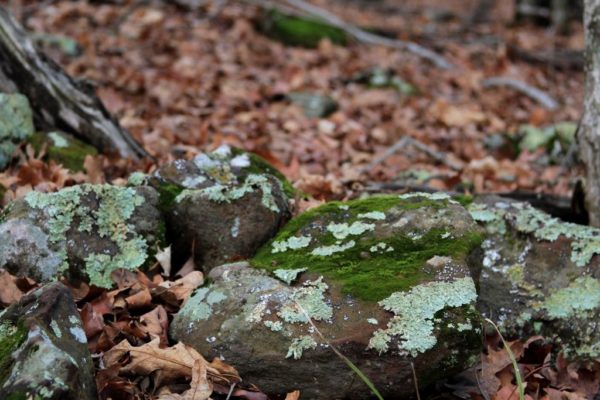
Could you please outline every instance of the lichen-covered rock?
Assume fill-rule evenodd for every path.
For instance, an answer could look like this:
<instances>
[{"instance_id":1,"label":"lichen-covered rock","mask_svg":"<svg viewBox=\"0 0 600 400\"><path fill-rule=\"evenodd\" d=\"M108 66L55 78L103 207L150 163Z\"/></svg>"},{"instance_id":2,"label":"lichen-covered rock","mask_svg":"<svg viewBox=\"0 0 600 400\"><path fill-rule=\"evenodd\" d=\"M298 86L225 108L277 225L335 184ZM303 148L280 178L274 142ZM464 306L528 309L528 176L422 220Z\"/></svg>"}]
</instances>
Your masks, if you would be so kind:
<instances>
[{"instance_id":1,"label":"lichen-covered rock","mask_svg":"<svg viewBox=\"0 0 600 400\"><path fill-rule=\"evenodd\" d=\"M47 159L54 161L73 171L84 171L84 160L87 155L97 155L97 150L92 146L88 145L72 136L63 132L54 131L46 133L36 133L28 140L37 152L44 148Z\"/></svg>"},{"instance_id":2,"label":"lichen-covered rock","mask_svg":"<svg viewBox=\"0 0 600 400\"><path fill-rule=\"evenodd\" d=\"M287 95L288 99L293 103L301 107L306 117L311 118L324 118L335 112L338 108L338 103L331 97L314 93L300 92L292 92Z\"/></svg>"},{"instance_id":3,"label":"lichen-covered rock","mask_svg":"<svg viewBox=\"0 0 600 400\"><path fill-rule=\"evenodd\" d=\"M149 251L153 251L161 240L164 230L158 208L159 196L155 190L147 186L128 188L106 185L94 185L84 184L63 189L54 193L29 192L22 200L11 203L0 220L0 266L15 274L26 276L42 282L53 280L61 276L74 280L82 279L93 285L109 288L112 284L111 273L118 268L133 270L142 267L146 261Z\"/></svg>"},{"instance_id":4,"label":"lichen-covered rock","mask_svg":"<svg viewBox=\"0 0 600 400\"><path fill-rule=\"evenodd\" d=\"M299 389L306 398L349 399L369 399L370 391L329 347L335 346L372 380L386 398L403 398L415 395L410 362L414 363L421 388L467 367L470 358L478 353L480 342L478 314L475 310L476 290L469 266L469 256L481 241L481 232L464 208L445 195L420 195L386 196L346 202L332 202L301 215L289 223L247 263L230 264L214 268L209 275L211 284L196 291L176 316L171 326L171 335L205 354L222 357L236 367L244 378L268 393L283 393L287 390Z\"/></svg>"},{"instance_id":5,"label":"lichen-covered rock","mask_svg":"<svg viewBox=\"0 0 600 400\"><path fill-rule=\"evenodd\" d=\"M600 358L600 331L597 326L600 319L600 259L594 255L600 254L600 229L559 221L525 203L511 201L493 196L484 196L469 206L472 217L486 227L489 235L482 245L484 252L478 307L485 315L497 322L507 337L519 337L538 333L555 340L570 358Z\"/></svg>"},{"instance_id":6,"label":"lichen-covered rock","mask_svg":"<svg viewBox=\"0 0 600 400\"><path fill-rule=\"evenodd\" d=\"M198 155L191 161L179 160L162 167L153 176L144 178L160 192L162 208L165 214L170 240L173 244L173 254L188 254L193 245L196 265L207 270L223 263L251 257L259 247L272 237L276 232L290 217L289 202L294 190L281 174L259 157L223 145L211 153Z\"/></svg>"},{"instance_id":7,"label":"lichen-covered rock","mask_svg":"<svg viewBox=\"0 0 600 400\"><path fill-rule=\"evenodd\" d=\"M0 399L72 399L91 400L97 398L95 385L93 364L87 346L87 341L78 312L70 291L60 283L51 283L22 298L20 302L3 311L0 315Z\"/></svg>"},{"instance_id":8,"label":"lichen-covered rock","mask_svg":"<svg viewBox=\"0 0 600 400\"><path fill-rule=\"evenodd\" d=\"M20 94L10 94L0 93L0 170L4 169L12 157L17 145L21 143L34 133L34 129L32 112L27 98Z\"/></svg>"}]
</instances>

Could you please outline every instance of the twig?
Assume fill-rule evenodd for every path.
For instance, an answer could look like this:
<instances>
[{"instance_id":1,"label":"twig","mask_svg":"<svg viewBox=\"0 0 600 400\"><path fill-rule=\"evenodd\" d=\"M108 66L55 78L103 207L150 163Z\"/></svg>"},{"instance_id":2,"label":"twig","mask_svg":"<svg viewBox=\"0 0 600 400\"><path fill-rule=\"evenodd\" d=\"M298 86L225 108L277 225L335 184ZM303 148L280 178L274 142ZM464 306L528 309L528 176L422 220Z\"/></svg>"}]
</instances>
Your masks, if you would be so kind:
<instances>
[{"instance_id":1,"label":"twig","mask_svg":"<svg viewBox=\"0 0 600 400\"><path fill-rule=\"evenodd\" d=\"M417 400L421 400L418 386L418 382L416 372L414 367L414 363L411 361L410 363L413 377L415 388L415 389Z\"/></svg>"},{"instance_id":2,"label":"twig","mask_svg":"<svg viewBox=\"0 0 600 400\"><path fill-rule=\"evenodd\" d=\"M493 77L482 81L482 85L484 88L488 88L500 86L505 86L520 92L535 100L543 106L550 110L556 110L559 106L558 102L547 93L524 82L515 79L504 77Z\"/></svg>"},{"instance_id":3,"label":"twig","mask_svg":"<svg viewBox=\"0 0 600 400\"><path fill-rule=\"evenodd\" d=\"M363 30L355 26L344 21L334 14L319 7L302 0L281 0L317 18L321 19L353 36L357 40L364 43L384 46L402 50L406 50L432 62L436 66L443 69L450 69L454 66L440 55L416 43L382 37Z\"/></svg>"},{"instance_id":4,"label":"twig","mask_svg":"<svg viewBox=\"0 0 600 400\"><path fill-rule=\"evenodd\" d=\"M360 172L364 173L368 172L376 166L382 163L407 145L411 145L420 151L426 154L435 160L446 165L456 171L462 170L462 166L448 158L445 154L438 152L425 144L409 136L403 136L403 137L386 150L383 154L375 159Z\"/></svg>"}]
</instances>

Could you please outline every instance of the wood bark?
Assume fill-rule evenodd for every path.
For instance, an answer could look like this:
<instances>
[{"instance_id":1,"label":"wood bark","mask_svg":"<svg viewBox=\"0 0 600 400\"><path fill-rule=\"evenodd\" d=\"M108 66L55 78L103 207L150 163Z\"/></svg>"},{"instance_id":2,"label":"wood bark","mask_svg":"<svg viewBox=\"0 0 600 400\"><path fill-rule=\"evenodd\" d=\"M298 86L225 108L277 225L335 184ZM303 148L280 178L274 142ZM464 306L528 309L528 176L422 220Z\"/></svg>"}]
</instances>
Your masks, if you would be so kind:
<instances>
[{"instance_id":1,"label":"wood bark","mask_svg":"<svg viewBox=\"0 0 600 400\"><path fill-rule=\"evenodd\" d=\"M586 168L585 199L586 206L590 216L590 224L594 226L600 226L600 0L585 0L584 7L584 23L586 47L585 58L585 93L584 112L578 134L580 156Z\"/></svg>"},{"instance_id":2,"label":"wood bark","mask_svg":"<svg viewBox=\"0 0 600 400\"><path fill-rule=\"evenodd\" d=\"M72 134L95 147L102 152L116 152L123 157L140 158L148 155L141 145L112 117L90 87L71 78L56 64L39 52L24 30L4 8L0 5L0 91L18 91L28 98L33 109L36 123L40 127L46 129L58 129Z\"/></svg>"}]
</instances>

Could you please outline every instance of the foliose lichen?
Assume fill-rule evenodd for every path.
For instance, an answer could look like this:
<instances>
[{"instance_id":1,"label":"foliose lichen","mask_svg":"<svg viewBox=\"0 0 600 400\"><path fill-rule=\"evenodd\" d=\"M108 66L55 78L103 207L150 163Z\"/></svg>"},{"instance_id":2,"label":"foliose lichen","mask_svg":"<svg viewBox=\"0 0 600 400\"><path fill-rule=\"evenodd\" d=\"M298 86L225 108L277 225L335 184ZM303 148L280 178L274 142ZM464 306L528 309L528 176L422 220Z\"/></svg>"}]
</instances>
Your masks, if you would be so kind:
<instances>
[{"instance_id":1,"label":"foliose lichen","mask_svg":"<svg viewBox=\"0 0 600 400\"><path fill-rule=\"evenodd\" d=\"M553 242L561 236L571 239L571 260L575 265L582 267L588 264L594 254L600 254L600 229L562 221L536 209L527 203L514 202L509 204L500 202L493 207L480 203L475 203L468 207L473 219L483 222L490 233L497 233L504 234L507 230L507 221L518 232L533 235L536 239ZM511 208L511 212L506 211Z\"/></svg>"},{"instance_id":2,"label":"foliose lichen","mask_svg":"<svg viewBox=\"0 0 600 400\"><path fill-rule=\"evenodd\" d=\"M308 318L316 321L327 320L331 318L333 314L332 306L328 303L325 294L329 286L319 277L317 280L304 282L302 287L296 288L291 296L291 301L280 309L278 316L288 323L309 323Z\"/></svg>"},{"instance_id":3,"label":"foliose lichen","mask_svg":"<svg viewBox=\"0 0 600 400\"><path fill-rule=\"evenodd\" d=\"M289 285L294 281L297 279L298 275L307 270L307 268L301 268L297 269L288 270L284 269L280 269L273 271L273 273L276 277L284 282Z\"/></svg>"},{"instance_id":4,"label":"foliose lichen","mask_svg":"<svg viewBox=\"0 0 600 400\"><path fill-rule=\"evenodd\" d=\"M375 332L369 343L369 348L377 350L380 354L389 350L390 342L395 338L399 339L398 349L414 357L434 347L437 341L434 332L434 317L437 312L449 307L458 307L472 303L478 298L473 280L469 276L449 282L433 282L413 287L410 291L395 293L378 303L385 309L393 313L394 317L389 321L386 329L380 329Z\"/></svg>"},{"instance_id":5,"label":"foliose lichen","mask_svg":"<svg viewBox=\"0 0 600 400\"><path fill-rule=\"evenodd\" d=\"M92 285L108 288L112 286L111 273L120 268L133 270L143 265L146 258L147 244L145 239L137 234L129 221L137 207L145 201L133 188L126 188L109 185L94 185L84 184L63 189L54 193L29 192L25 197L25 202L33 209L37 210L46 216L49 242L55 246L63 261L58 272L65 273L69 267L66 246L66 234L71 229L77 229L83 232L91 232L95 229L100 237L110 239L116 246L118 250L116 254L90 253L85 260L85 273ZM89 196L95 198L98 206L90 207L82 201Z\"/></svg>"},{"instance_id":6,"label":"foliose lichen","mask_svg":"<svg viewBox=\"0 0 600 400\"><path fill-rule=\"evenodd\" d=\"M305 335L300 337L293 339L288 351L286 358L294 357L292 358L296 359L301 359L304 350L313 349L317 348L317 343L310 335Z\"/></svg>"}]
</instances>

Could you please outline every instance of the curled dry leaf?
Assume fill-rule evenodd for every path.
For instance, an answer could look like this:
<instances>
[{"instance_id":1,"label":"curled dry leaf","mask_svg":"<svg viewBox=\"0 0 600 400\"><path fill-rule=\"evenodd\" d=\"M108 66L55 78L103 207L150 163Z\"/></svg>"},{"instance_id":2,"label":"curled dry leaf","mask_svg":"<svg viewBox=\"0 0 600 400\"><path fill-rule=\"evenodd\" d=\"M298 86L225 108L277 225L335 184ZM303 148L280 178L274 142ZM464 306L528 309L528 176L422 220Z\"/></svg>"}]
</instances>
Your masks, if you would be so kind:
<instances>
[{"instance_id":1,"label":"curled dry leaf","mask_svg":"<svg viewBox=\"0 0 600 400\"><path fill-rule=\"evenodd\" d=\"M169 246L161 250L157 251L155 257L161 266L164 272L163 275L168 276L170 276L171 272L171 245L169 245Z\"/></svg>"},{"instance_id":2,"label":"curled dry leaf","mask_svg":"<svg viewBox=\"0 0 600 400\"><path fill-rule=\"evenodd\" d=\"M300 392L299 390L295 390L295 391L286 394L285 400L298 400L300 397Z\"/></svg>"},{"instance_id":3,"label":"curled dry leaf","mask_svg":"<svg viewBox=\"0 0 600 400\"><path fill-rule=\"evenodd\" d=\"M140 317L141 324L140 328L144 331L148 333L152 337L159 337L161 342L161 346L166 346L168 342L167 334L168 330L168 316L166 310L160 305L151 311L145 314Z\"/></svg>"},{"instance_id":4,"label":"curled dry leaf","mask_svg":"<svg viewBox=\"0 0 600 400\"><path fill-rule=\"evenodd\" d=\"M192 369L192 378L189 389L182 394L168 394L160 396L157 400L204 400L209 399L213 390L212 385L207 378L207 365L200 360L196 360Z\"/></svg>"},{"instance_id":5,"label":"curled dry leaf","mask_svg":"<svg viewBox=\"0 0 600 400\"><path fill-rule=\"evenodd\" d=\"M161 377L163 382L171 382L177 379L182 378L190 377L195 361L199 360L208 366L208 362L194 349L182 343L178 343L170 348L159 348L160 338L155 338L150 342L138 347L132 346L128 341L124 340L105 353L104 358L105 365L112 365L121 361L123 357L129 354L129 362L121 368L120 373L140 375L148 375L154 371L161 370ZM213 374L218 375L218 371L210 366L208 371Z\"/></svg>"},{"instance_id":6,"label":"curled dry leaf","mask_svg":"<svg viewBox=\"0 0 600 400\"><path fill-rule=\"evenodd\" d=\"M3 306L7 306L16 302L20 300L24 293L18 286L18 278L12 275L7 271L3 269L0 269L0 302Z\"/></svg>"},{"instance_id":7,"label":"curled dry leaf","mask_svg":"<svg viewBox=\"0 0 600 400\"><path fill-rule=\"evenodd\" d=\"M175 296L177 300L184 302L191 294L196 288L204 283L204 274L200 271L193 271L180 278L173 282L169 281L162 282L159 286L162 287L167 288L167 291L171 293Z\"/></svg>"}]
</instances>

